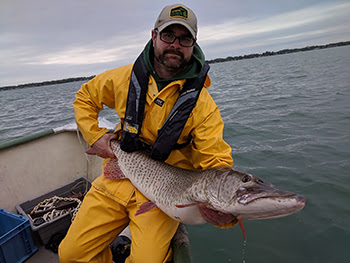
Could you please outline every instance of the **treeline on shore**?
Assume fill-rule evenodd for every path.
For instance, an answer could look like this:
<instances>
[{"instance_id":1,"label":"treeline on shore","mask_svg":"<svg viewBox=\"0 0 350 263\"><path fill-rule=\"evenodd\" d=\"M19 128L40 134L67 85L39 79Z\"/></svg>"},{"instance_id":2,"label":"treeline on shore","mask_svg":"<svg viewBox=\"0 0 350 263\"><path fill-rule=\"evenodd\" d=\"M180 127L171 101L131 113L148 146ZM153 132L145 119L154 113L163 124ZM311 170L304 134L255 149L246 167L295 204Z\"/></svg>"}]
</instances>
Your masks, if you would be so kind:
<instances>
[{"instance_id":1,"label":"treeline on shore","mask_svg":"<svg viewBox=\"0 0 350 263\"><path fill-rule=\"evenodd\" d=\"M47 81L35 83L22 84L13 86L8 86L0 87L0 90L4 90L15 89L31 87L44 86L49 85L60 84L65 83L78 81L82 81L86 80L87 81L95 77L95 75L91 75L93 76L86 77L82 77L70 78L58 80Z\"/></svg>"},{"instance_id":2,"label":"treeline on shore","mask_svg":"<svg viewBox=\"0 0 350 263\"><path fill-rule=\"evenodd\" d=\"M336 47L350 45L350 41L346 41L344 42L332 43L330 44L314 46L308 46L303 48L285 49L279 51L273 52L275 51L267 51L263 53L257 54L252 54L240 56L236 56L234 57L230 56L226 58L218 58L211 60L206 61L209 63L218 63L222 62L238 60L255 58L260 57L272 56L277 55L292 53L307 51L318 49L322 49Z\"/></svg>"},{"instance_id":3,"label":"treeline on shore","mask_svg":"<svg viewBox=\"0 0 350 263\"><path fill-rule=\"evenodd\" d=\"M240 56L236 56L234 57L230 56L226 58L218 58L211 60L207 60L208 63L218 63L222 62L254 58L261 57L278 55L291 53L307 51L318 49L332 48L335 47L350 45L350 41L344 41L346 42L341 42L315 46L308 46L303 48L285 49L276 52L272 51L267 51L263 53L257 54L252 54ZM8 86L0 87L0 90L18 89L19 88L33 87L49 85L65 83L77 81L89 80L95 77L95 75L88 77L82 77L62 79L60 80L47 81L35 83L22 84L14 86Z\"/></svg>"}]
</instances>

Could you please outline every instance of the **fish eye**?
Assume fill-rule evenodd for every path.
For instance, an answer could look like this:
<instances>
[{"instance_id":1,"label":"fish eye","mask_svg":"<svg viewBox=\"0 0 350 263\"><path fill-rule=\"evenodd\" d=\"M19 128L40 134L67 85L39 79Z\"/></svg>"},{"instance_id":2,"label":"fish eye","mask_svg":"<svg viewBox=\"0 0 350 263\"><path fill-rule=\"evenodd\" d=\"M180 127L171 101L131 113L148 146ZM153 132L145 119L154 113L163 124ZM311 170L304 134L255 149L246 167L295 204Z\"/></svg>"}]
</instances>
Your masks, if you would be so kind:
<instances>
[{"instance_id":1,"label":"fish eye","mask_svg":"<svg viewBox=\"0 0 350 263\"><path fill-rule=\"evenodd\" d=\"M244 175L242 179L243 184L244 183L248 183L247 182L251 181L251 176L249 175Z\"/></svg>"}]
</instances>

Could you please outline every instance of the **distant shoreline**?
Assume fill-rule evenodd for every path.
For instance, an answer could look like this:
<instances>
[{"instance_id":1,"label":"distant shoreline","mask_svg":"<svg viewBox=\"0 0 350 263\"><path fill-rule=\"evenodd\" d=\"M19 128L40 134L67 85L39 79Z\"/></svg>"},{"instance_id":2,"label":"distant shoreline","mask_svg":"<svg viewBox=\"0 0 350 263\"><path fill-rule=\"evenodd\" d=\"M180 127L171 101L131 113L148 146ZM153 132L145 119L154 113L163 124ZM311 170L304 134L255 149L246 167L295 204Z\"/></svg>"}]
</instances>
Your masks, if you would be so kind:
<instances>
[{"instance_id":1,"label":"distant shoreline","mask_svg":"<svg viewBox=\"0 0 350 263\"><path fill-rule=\"evenodd\" d=\"M24 88L31 87L44 86L49 85L60 84L65 83L78 81L89 80L95 77L95 75L88 77L82 77L70 78L58 80L47 81L35 83L21 84L12 86L8 86L0 87L0 91L3 90L19 89Z\"/></svg>"},{"instance_id":2,"label":"distant shoreline","mask_svg":"<svg viewBox=\"0 0 350 263\"><path fill-rule=\"evenodd\" d=\"M218 58L211 60L206 61L210 64L223 62L237 60L248 59L260 57L271 56L285 54L300 52L313 50L318 49L323 49L337 47L343 46L350 45L350 41L346 41L344 42L332 43L330 44L314 46L308 46L303 48L285 49L275 52L271 51L267 51L263 53L257 54L252 54L241 56L236 56L234 57L230 56L226 58Z\"/></svg>"},{"instance_id":3,"label":"distant shoreline","mask_svg":"<svg viewBox=\"0 0 350 263\"><path fill-rule=\"evenodd\" d=\"M257 54L252 54L240 56L236 56L234 57L230 56L225 58L218 58L206 61L210 64L219 63L223 62L255 58L260 57L279 55L292 53L308 51L318 49L323 49L343 46L350 45L350 41L346 41L344 42L330 43L330 44L314 46L308 46L303 48L285 49L276 52L272 51L267 51L263 53ZM89 80L95 77L95 75L91 75L93 76L85 77L69 78L65 79L49 81L39 82L35 83L21 84L17 85L0 87L0 91L3 90L20 89L22 88L33 87L51 85L65 83L85 80Z\"/></svg>"}]
</instances>

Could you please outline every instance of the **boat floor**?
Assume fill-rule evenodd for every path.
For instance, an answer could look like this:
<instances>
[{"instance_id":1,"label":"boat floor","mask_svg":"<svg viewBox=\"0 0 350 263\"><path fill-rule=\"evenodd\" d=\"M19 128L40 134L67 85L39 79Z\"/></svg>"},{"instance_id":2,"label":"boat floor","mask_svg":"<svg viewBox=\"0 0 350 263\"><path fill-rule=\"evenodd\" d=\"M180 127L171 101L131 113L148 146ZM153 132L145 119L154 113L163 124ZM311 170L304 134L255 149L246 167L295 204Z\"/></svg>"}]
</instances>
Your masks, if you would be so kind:
<instances>
[{"instance_id":1,"label":"boat floor","mask_svg":"<svg viewBox=\"0 0 350 263\"><path fill-rule=\"evenodd\" d=\"M53 252L45 248L46 247L42 245L34 244L38 247L38 251L28 259L24 262L29 263L41 263L46 262L55 263L59 263L59 261L58 254L56 254Z\"/></svg>"}]
</instances>

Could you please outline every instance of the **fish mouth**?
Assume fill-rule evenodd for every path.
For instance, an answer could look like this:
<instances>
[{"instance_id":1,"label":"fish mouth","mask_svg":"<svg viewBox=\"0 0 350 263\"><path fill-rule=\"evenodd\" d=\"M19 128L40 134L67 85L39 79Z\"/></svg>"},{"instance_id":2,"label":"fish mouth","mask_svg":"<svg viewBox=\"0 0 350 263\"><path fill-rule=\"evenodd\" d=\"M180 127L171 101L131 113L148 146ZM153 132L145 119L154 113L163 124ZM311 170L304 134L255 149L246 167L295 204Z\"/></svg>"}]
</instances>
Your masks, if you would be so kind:
<instances>
[{"instance_id":1,"label":"fish mouth","mask_svg":"<svg viewBox=\"0 0 350 263\"><path fill-rule=\"evenodd\" d=\"M297 194L289 192L281 191L277 190L272 192L267 192L262 189L248 188L241 188L236 192L238 201L241 204L245 204L243 205L249 204L259 199L283 199L294 198L298 196Z\"/></svg>"},{"instance_id":2,"label":"fish mouth","mask_svg":"<svg viewBox=\"0 0 350 263\"><path fill-rule=\"evenodd\" d=\"M243 205L237 215L237 219L243 218L251 220L266 219L277 218L286 216L295 213L299 211L304 207L306 203L306 199L302 196L297 194L274 189L274 191L268 192L261 190L260 191L256 189L254 190L240 189L237 196L238 203Z\"/></svg>"},{"instance_id":3,"label":"fish mouth","mask_svg":"<svg viewBox=\"0 0 350 263\"><path fill-rule=\"evenodd\" d=\"M251 180L255 184L244 187L239 188L236 192L236 196L238 203L245 205L249 204L257 200L264 199L278 199L280 200L285 199L285 200L289 199L293 199L300 195L292 192L281 190L277 188L273 185L269 183L265 182L258 178L255 178Z\"/></svg>"}]
</instances>

